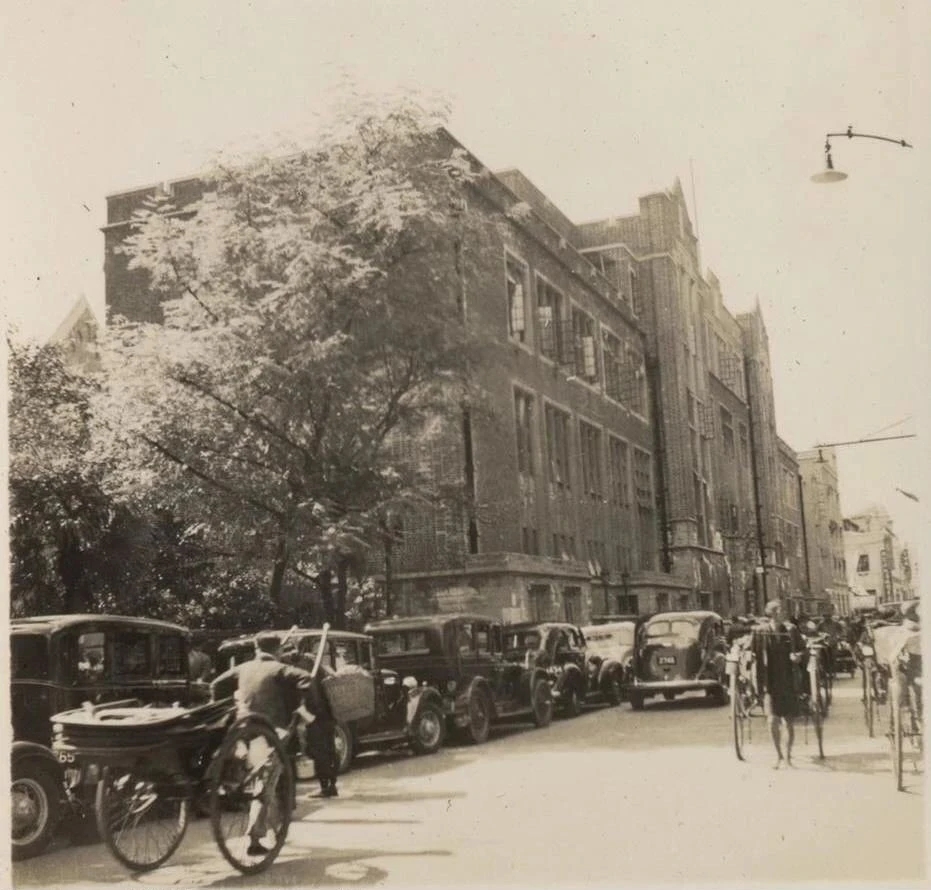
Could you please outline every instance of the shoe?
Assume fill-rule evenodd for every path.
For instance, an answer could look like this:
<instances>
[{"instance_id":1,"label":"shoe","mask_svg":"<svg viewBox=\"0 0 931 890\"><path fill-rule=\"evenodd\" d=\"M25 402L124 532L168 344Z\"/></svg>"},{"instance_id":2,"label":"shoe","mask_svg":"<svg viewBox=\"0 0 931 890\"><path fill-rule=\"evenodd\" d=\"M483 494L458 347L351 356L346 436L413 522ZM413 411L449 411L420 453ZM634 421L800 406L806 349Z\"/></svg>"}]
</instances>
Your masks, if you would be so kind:
<instances>
[{"instance_id":1,"label":"shoe","mask_svg":"<svg viewBox=\"0 0 931 890\"><path fill-rule=\"evenodd\" d=\"M270 851L257 840L253 840L250 844L247 850L247 855L252 856L263 857L267 855Z\"/></svg>"},{"instance_id":2,"label":"shoe","mask_svg":"<svg viewBox=\"0 0 931 890\"><path fill-rule=\"evenodd\" d=\"M332 784L322 792L322 796L328 798L333 798L338 797L338 791L336 785Z\"/></svg>"}]
</instances>

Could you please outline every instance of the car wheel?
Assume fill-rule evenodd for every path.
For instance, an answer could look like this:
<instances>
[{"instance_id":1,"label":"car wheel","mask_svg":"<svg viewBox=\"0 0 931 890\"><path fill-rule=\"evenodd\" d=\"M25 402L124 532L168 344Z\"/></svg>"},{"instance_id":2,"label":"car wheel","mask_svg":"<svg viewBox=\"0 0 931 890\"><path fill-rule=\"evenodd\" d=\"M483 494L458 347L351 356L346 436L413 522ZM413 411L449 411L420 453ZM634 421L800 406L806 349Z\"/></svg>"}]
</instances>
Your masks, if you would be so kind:
<instances>
[{"instance_id":1,"label":"car wheel","mask_svg":"<svg viewBox=\"0 0 931 890\"><path fill-rule=\"evenodd\" d=\"M632 710L639 711L644 709L644 697L638 693L631 692L629 696L630 703Z\"/></svg>"},{"instance_id":2,"label":"car wheel","mask_svg":"<svg viewBox=\"0 0 931 890\"><path fill-rule=\"evenodd\" d=\"M623 686L620 678L617 673L613 673L608 679L607 684L606 696L608 701L611 705L616 706L620 704L623 696Z\"/></svg>"},{"instance_id":3,"label":"car wheel","mask_svg":"<svg viewBox=\"0 0 931 890\"><path fill-rule=\"evenodd\" d=\"M18 860L30 858L41 853L51 840L62 815L60 782L49 767L34 759L27 759L14 764L12 769L11 800L12 858Z\"/></svg>"},{"instance_id":4,"label":"car wheel","mask_svg":"<svg viewBox=\"0 0 931 890\"><path fill-rule=\"evenodd\" d=\"M544 680L538 680L534 686L531 699L534 723L538 727L542 728L547 726L551 723L553 715L553 703L551 690L549 684Z\"/></svg>"},{"instance_id":5,"label":"car wheel","mask_svg":"<svg viewBox=\"0 0 931 890\"><path fill-rule=\"evenodd\" d=\"M581 701L577 687L572 686L565 692L565 697L564 712L566 717L571 718L575 718L581 713L582 709Z\"/></svg>"},{"instance_id":6,"label":"car wheel","mask_svg":"<svg viewBox=\"0 0 931 890\"><path fill-rule=\"evenodd\" d=\"M411 729L411 737L410 746L416 754L423 755L435 753L442 746L445 736L445 720L442 712L435 704L425 703L421 708Z\"/></svg>"},{"instance_id":7,"label":"car wheel","mask_svg":"<svg viewBox=\"0 0 931 890\"><path fill-rule=\"evenodd\" d=\"M486 694L481 691L473 691L469 699L468 705L469 723L465 729L466 739L473 744L483 744L489 736L491 716L490 707Z\"/></svg>"},{"instance_id":8,"label":"car wheel","mask_svg":"<svg viewBox=\"0 0 931 890\"><path fill-rule=\"evenodd\" d=\"M354 755L353 749L354 745L351 729L346 725L342 723L336 723L334 733L334 744L337 756L338 774L343 774L350 768Z\"/></svg>"}]
</instances>

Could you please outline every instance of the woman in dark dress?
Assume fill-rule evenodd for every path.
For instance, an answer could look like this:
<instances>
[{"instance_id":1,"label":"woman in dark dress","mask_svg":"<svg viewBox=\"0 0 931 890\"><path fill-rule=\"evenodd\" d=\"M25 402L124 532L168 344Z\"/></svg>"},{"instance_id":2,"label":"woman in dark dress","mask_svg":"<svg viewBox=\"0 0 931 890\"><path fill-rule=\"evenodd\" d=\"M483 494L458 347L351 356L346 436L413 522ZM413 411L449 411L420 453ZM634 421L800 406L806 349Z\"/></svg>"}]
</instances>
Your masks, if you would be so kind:
<instances>
[{"instance_id":1,"label":"woman in dark dress","mask_svg":"<svg viewBox=\"0 0 931 890\"><path fill-rule=\"evenodd\" d=\"M799 710L798 665L805 651L804 643L798 629L782 620L782 606L778 600L771 600L765 608L766 623L754 631L752 643L757 673L757 688L763 696L764 709L770 725L770 729L777 756L773 769L778 769L784 761L790 766L794 736L794 722ZM786 725L786 754L784 759L781 742L781 723Z\"/></svg>"}]
</instances>

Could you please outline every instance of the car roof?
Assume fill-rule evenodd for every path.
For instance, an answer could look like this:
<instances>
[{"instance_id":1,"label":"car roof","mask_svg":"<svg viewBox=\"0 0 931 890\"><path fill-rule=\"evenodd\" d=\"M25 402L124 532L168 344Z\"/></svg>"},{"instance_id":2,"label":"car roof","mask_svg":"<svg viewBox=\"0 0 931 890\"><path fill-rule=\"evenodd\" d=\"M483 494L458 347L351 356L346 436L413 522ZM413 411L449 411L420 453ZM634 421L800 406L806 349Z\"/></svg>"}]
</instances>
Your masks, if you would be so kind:
<instances>
[{"instance_id":1,"label":"car roof","mask_svg":"<svg viewBox=\"0 0 931 890\"><path fill-rule=\"evenodd\" d=\"M664 620L689 619L697 621L704 621L705 619L712 618L718 620L723 620L718 613L708 610L682 610L657 613L651 616L647 619L647 623L652 623L653 621Z\"/></svg>"},{"instance_id":2,"label":"car roof","mask_svg":"<svg viewBox=\"0 0 931 890\"><path fill-rule=\"evenodd\" d=\"M80 613L37 616L12 619L10 625L11 633L37 633L50 635L70 628L87 624L106 625L139 629L153 629L171 631L187 635L191 634L189 629L181 625L155 619L107 614Z\"/></svg>"},{"instance_id":3,"label":"car roof","mask_svg":"<svg viewBox=\"0 0 931 890\"><path fill-rule=\"evenodd\" d=\"M632 620L614 622L595 625L582 626L581 630L586 636L590 633L597 633L603 631L608 632L631 628L635 627L636 622Z\"/></svg>"},{"instance_id":4,"label":"car roof","mask_svg":"<svg viewBox=\"0 0 931 890\"><path fill-rule=\"evenodd\" d=\"M546 621L534 622L520 622L504 625L504 631L518 631L538 629L545 630L553 627L562 628L576 628L577 626L567 622Z\"/></svg>"},{"instance_id":5,"label":"car roof","mask_svg":"<svg viewBox=\"0 0 931 890\"><path fill-rule=\"evenodd\" d=\"M366 633L381 631L420 629L426 626L440 627L452 622L489 622L495 624L501 624L500 620L489 616L472 613L441 613L437 614L386 619L367 624L364 629Z\"/></svg>"},{"instance_id":6,"label":"car roof","mask_svg":"<svg viewBox=\"0 0 931 890\"><path fill-rule=\"evenodd\" d=\"M299 628L295 630L286 629L280 630L264 630L251 634L247 634L224 640L220 644L219 649L230 648L237 645L252 644L255 639L282 639L287 635L293 640L310 637L319 638L323 633L323 629L313 629ZM347 631L327 630L327 640L344 641L369 641L370 637L366 634Z\"/></svg>"}]
</instances>

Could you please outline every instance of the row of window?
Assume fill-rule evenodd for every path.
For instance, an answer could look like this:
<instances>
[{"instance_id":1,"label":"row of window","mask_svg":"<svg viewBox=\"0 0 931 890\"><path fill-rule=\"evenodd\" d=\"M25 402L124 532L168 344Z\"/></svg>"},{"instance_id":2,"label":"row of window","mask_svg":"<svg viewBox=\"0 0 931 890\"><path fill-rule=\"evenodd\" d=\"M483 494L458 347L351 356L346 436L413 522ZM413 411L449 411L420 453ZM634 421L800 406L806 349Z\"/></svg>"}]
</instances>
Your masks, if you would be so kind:
<instances>
[{"instance_id":1,"label":"row of window","mask_svg":"<svg viewBox=\"0 0 931 890\"><path fill-rule=\"evenodd\" d=\"M642 352L631 343L625 343L605 327L598 336L599 325L592 316L566 299L565 295L542 277L535 275L537 335L539 352L542 356L570 370L574 376L593 386L600 386L608 397L624 405L639 416L646 416L648 408L645 364ZM509 337L515 342L531 345L530 274L526 264L508 254L505 263Z\"/></svg>"},{"instance_id":2,"label":"row of window","mask_svg":"<svg viewBox=\"0 0 931 890\"><path fill-rule=\"evenodd\" d=\"M577 482L583 493L623 507L630 506L633 497L638 506L653 506L653 492L651 458L649 453L610 433L603 436L601 428L582 420L578 419L578 468L574 473L571 468L572 439L572 420L569 413L549 403L545 403L543 413L544 449L547 479L556 485L570 490ZM527 476L536 476L536 439L535 396L523 390L515 388L514 397L518 472ZM607 452L603 449L607 440Z\"/></svg>"}]
</instances>

